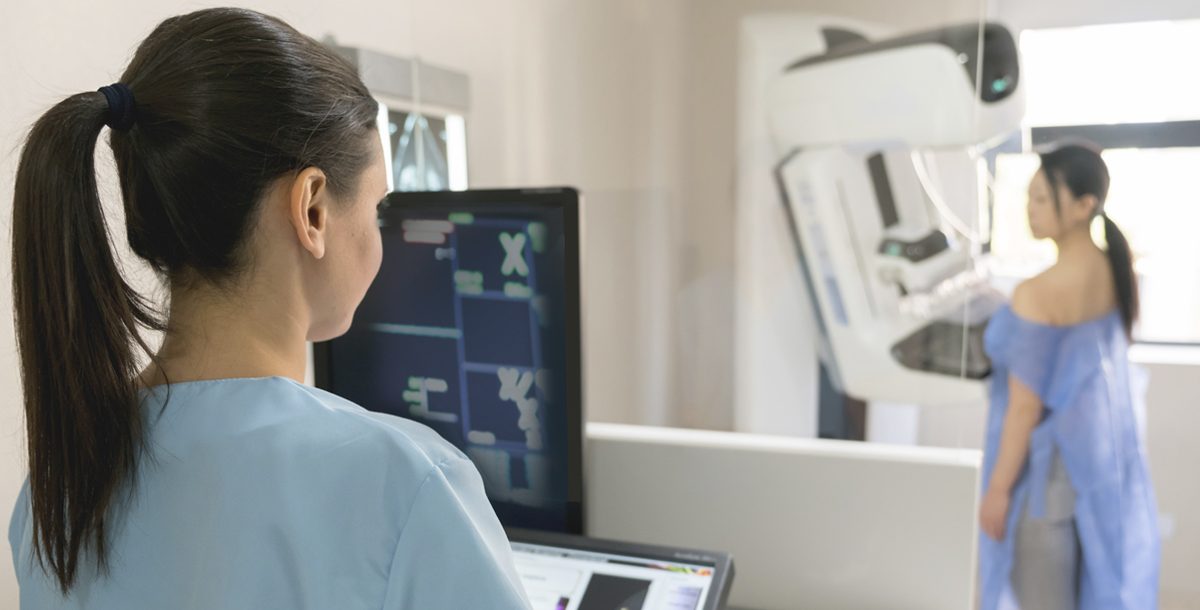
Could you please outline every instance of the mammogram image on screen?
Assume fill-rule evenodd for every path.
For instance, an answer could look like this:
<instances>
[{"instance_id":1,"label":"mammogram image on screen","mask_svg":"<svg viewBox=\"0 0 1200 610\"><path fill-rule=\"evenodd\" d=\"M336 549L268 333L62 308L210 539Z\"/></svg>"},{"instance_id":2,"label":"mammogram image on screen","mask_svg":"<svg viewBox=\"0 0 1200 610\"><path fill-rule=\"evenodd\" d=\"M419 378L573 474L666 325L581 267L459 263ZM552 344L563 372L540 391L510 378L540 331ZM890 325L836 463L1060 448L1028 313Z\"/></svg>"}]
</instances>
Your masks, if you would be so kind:
<instances>
[{"instance_id":1,"label":"mammogram image on screen","mask_svg":"<svg viewBox=\"0 0 1200 610\"><path fill-rule=\"evenodd\" d=\"M383 224L384 256L380 271L358 310L349 333L333 343L334 391L370 409L394 414L426 423L468 455L478 468L497 513L507 526L562 530L567 494L567 446L563 388L565 383L564 258L561 212L497 213L466 211L406 211L402 216L390 215Z\"/></svg>"}]
</instances>

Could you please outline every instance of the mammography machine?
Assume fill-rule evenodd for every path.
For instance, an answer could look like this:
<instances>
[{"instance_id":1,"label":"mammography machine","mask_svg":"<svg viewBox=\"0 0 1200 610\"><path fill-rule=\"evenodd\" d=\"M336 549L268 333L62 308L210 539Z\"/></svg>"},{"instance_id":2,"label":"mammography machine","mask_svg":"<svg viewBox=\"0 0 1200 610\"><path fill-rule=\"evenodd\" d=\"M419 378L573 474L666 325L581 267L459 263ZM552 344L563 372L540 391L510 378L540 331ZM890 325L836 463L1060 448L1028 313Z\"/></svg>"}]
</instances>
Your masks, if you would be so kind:
<instances>
[{"instance_id":1,"label":"mammography machine","mask_svg":"<svg viewBox=\"0 0 1200 610\"><path fill-rule=\"evenodd\" d=\"M1016 45L1010 33L998 24L968 24L875 41L843 27L817 27L825 51L794 56L764 84L756 109L762 116L772 167L755 166L752 171L773 172L814 316L822 363L837 392L861 400L927 405L964 403L982 396L981 380L991 372L982 348L982 332L997 302L977 261L987 251L989 239L988 177L980 152L1017 131L1023 112Z\"/></svg>"}]
</instances>

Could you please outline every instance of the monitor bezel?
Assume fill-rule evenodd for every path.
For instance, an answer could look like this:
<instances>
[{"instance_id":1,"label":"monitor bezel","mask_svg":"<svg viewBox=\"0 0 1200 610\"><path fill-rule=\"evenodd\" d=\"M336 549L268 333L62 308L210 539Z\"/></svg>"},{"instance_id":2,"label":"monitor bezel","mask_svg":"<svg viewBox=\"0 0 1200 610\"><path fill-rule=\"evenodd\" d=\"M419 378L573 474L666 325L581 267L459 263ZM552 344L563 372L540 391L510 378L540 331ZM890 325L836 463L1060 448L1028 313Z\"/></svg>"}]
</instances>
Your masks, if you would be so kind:
<instances>
[{"instance_id":1,"label":"monitor bezel","mask_svg":"<svg viewBox=\"0 0 1200 610\"><path fill-rule=\"evenodd\" d=\"M568 186L530 189L491 189L456 191L396 192L389 194L380 210L381 221L387 222L390 216L398 217L405 212L413 209L453 211L457 208L490 206L558 209L562 211L564 227L564 327L566 342L566 401L568 436L566 534L582 534L585 528L584 477L583 453L585 413L583 395L582 327L581 294L582 253L580 196L576 189ZM332 344L336 339L313 344L314 386L332 392Z\"/></svg>"},{"instance_id":2,"label":"monitor bezel","mask_svg":"<svg viewBox=\"0 0 1200 610\"><path fill-rule=\"evenodd\" d=\"M718 610L726 607L735 572L733 557L730 553L620 541L575 535L514 528L505 528L510 542L522 543L573 550L634 557L653 560L660 560L697 565L711 566L713 570L710 593L701 610Z\"/></svg>"}]
</instances>

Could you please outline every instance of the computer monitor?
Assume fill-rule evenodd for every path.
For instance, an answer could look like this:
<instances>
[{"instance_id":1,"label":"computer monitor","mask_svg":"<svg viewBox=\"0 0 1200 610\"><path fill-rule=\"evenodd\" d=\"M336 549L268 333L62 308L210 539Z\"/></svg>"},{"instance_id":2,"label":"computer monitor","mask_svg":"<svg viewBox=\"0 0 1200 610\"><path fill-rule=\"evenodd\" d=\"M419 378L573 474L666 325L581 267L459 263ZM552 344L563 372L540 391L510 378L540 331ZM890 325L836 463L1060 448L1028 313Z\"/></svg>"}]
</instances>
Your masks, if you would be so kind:
<instances>
[{"instance_id":1,"label":"computer monitor","mask_svg":"<svg viewBox=\"0 0 1200 610\"><path fill-rule=\"evenodd\" d=\"M724 553L620 542L558 534L508 530L515 563L533 610L715 610L724 608L731 588L734 571L732 557Z\"/></svg>"},{"instance_id":2,"label":"computer monitor","mask_svg":"<svg viewBox=\"0 0 1200 610\"><path fill-rule=\"evenodd\" d=\"M399 192L389 195L380 213L383 262L346 335L314 347L315 384L372 410L397 415L427 424L470 457L480 471L491 503L504 526L578 534L583 530L582 405L580 337L579 196L572 188L446 192Z\"/></svg>"}]
</instances>

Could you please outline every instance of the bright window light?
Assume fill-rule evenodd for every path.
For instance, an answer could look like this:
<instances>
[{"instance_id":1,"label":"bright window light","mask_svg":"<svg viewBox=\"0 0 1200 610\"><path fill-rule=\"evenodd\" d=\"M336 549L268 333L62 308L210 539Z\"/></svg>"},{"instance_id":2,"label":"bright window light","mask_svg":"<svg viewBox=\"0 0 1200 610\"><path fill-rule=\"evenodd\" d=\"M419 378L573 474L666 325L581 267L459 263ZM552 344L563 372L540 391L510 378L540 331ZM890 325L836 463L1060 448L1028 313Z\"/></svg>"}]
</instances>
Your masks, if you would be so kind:
<instances>
[{"instance_id":1,"label":"bright window light","mask_svg":"<svg viewBox=\"0 0 1200 610\"><path fill-rule=\"evenodd\" d=\"M462 191L467 189L467 159L465 119L460 115L448 115L445 120L450 191Z\"/></svg>"},{"instance_id":2,"label":"bright window light","mask_svg":"<svg viewBox=\"0 0 1200 610\"><path fill-rule=\"evenodd\" d=\"M1200 56L1200 20L1123 24L1022 32L1020 39L1022 61L1021 76L1027 99L1026 125L1045 126L1158 122L1200 119L1200 78L1195 78L1194 59Z\"/></svg>"}]
</instances>

